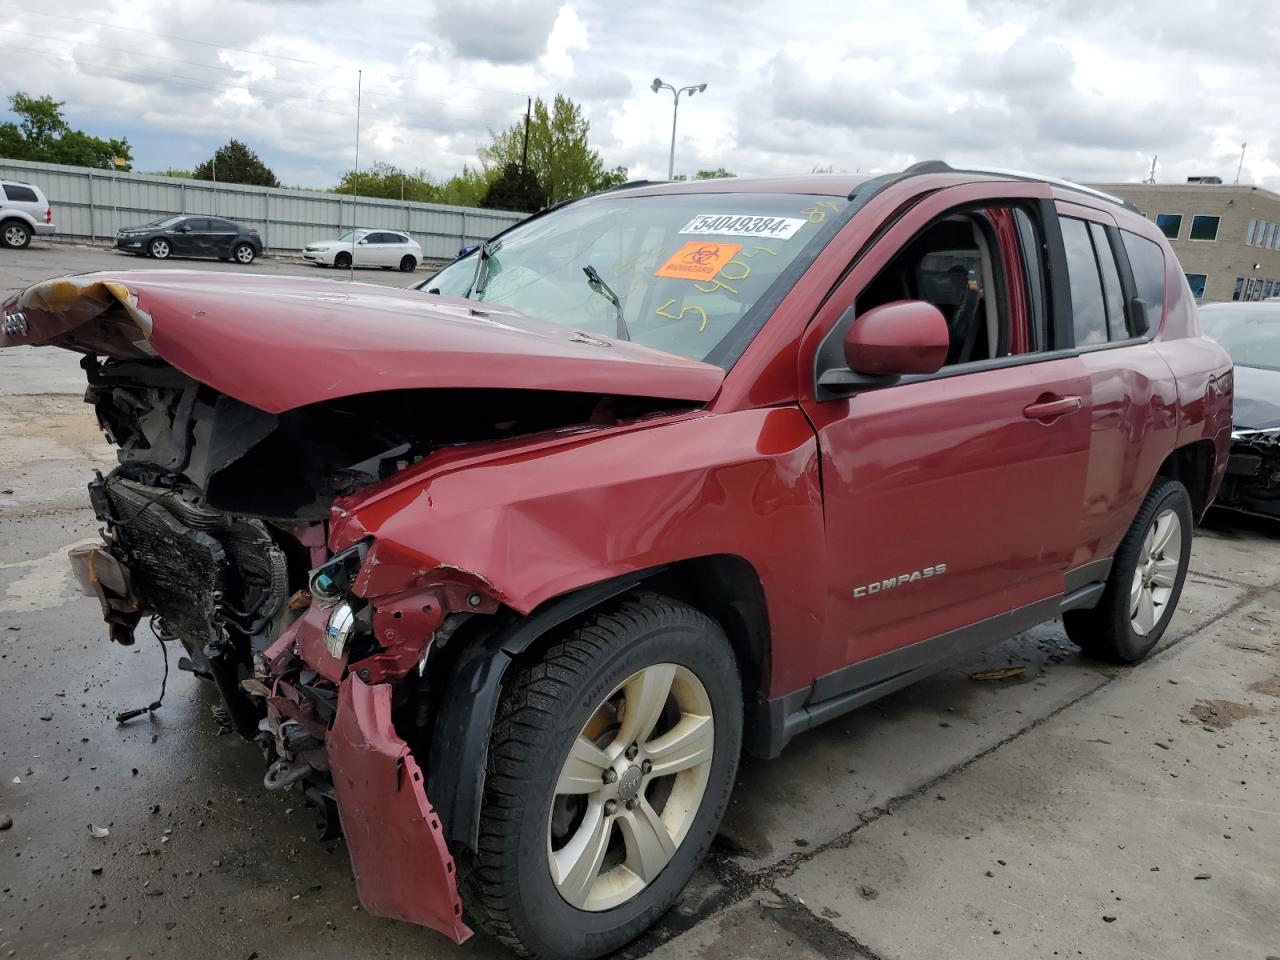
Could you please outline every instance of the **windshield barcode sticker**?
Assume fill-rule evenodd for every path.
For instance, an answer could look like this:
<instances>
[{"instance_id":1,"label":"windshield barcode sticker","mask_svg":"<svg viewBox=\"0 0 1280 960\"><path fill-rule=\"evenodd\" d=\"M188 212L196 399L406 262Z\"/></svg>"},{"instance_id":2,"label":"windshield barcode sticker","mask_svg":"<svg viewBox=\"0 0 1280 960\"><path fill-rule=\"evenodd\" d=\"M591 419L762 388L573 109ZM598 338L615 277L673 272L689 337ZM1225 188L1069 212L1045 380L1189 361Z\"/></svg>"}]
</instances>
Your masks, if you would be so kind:
<instances>
[{"instance_id":1,"label":"windshield barcode sticker","mask_svg":"<svg viewBox=\"0 0 1280 960\"><path fill-rule=\"evenodd\" d=\"M682 234L784 239L791 239L806 223L807 219L746 215L707 214L696 216L678 232Z\"/></svg>"}]
</instances>

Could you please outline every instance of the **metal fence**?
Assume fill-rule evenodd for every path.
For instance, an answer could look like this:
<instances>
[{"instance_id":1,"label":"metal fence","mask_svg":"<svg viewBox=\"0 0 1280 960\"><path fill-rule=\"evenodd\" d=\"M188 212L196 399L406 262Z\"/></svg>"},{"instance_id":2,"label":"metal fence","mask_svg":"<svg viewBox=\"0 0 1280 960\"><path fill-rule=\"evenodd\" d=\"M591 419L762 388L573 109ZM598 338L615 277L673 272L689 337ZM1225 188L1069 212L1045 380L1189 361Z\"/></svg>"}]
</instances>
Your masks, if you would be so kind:
<instances>
[{"instance_id":1,"label":"metal fence","mask_svg":"<svg viewBox=\"0 0 1280 960\"><path fill-rule=\"evenodd\" d=\"M117 229L176 214L197 214L221 216L258 229L268 250L295 251L316 240L333 239L353 226L407 231L421 244L425 258L452 259L461 246L487 238L524 218L524 214L475 208L364 198L327 192L247 186L0 158L0 178L31 182L41 187L52 205L58 236L95 241L112 239Z\"/></svg>"}]
</instances>

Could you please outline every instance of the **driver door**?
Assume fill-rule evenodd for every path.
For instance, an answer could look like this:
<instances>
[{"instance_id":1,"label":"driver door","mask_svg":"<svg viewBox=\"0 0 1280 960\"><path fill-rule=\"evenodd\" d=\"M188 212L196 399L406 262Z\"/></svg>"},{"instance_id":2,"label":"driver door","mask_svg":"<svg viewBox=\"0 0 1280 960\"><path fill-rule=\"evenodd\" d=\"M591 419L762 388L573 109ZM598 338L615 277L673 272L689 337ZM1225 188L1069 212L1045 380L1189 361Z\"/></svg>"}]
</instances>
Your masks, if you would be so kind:
<instances>
[{"instance_id":1,"label":"driver door","mask_svg":"<svg viewBox=\"0 0 1280 960\"><path fill-rule=\"evenodd\" d=\"M857 316L882 302L919 298L934 303L948 319L953 348L943 370L833 400L803 402L819 436L828 541L828 631L825 647L837 660L834 670L815 684L814 698L838 695L933 660L983 645L996 633L1012 633L1055 615L1077 537L1089 454L1091 382L1082 361L1055 336L1046 255L1046 219L1055 216L1051 206L1026 196L982 197L978 184L939 192L904 215L861 260L824 309L827 321L853 303Z\"/></svg>"}]
</instances>

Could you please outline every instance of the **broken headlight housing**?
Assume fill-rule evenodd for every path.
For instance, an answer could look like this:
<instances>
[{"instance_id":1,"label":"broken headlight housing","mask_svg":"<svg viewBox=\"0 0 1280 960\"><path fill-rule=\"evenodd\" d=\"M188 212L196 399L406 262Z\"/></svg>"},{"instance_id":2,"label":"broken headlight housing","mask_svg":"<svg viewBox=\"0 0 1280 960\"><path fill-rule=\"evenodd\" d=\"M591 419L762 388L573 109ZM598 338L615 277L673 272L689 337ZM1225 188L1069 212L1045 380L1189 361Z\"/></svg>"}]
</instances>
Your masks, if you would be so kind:
<instances>
[{"instance_id":1,"label":"broken headlight housing","mask_svg":"<svg viewBox=\"0 0 1280 960\"><path fill-rule=\"evenodd\" d=\"M333 606L349 596L356 577L361 567L369 546L368 541L362 541L333 556L325 563L313 570L309 578L309 590L314 600L322 606Z\"/></svg>"},{"instance_id":2,"label":"broken headlight housing","mask_svg":"<svg viewBox=\"0 0 1280 960\"><path fill-rule=\"evenodd\" d=\"M332 608L326 625L324 637L325 646L331 656L338 658L342 656L344 650L356 627L356 615L350 604L344 601Z\"/></svg>"}]
</instances>

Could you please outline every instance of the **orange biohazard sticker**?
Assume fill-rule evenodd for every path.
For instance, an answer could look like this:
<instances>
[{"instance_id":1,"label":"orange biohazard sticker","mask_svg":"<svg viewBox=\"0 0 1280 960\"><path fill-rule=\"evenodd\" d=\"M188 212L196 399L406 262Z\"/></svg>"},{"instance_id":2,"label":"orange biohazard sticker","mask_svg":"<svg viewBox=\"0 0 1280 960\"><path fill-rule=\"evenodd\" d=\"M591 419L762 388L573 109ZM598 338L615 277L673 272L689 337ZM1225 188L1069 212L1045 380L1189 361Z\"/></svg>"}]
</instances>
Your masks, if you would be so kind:
<instances>
[{"instance_id":1,"label":"orange biohazard sticker","mask_svg":"<svg viewBox=\"0 0 1280 960\"><path fill-rule=\"evenodd\" d=\"M661 277L694 280L710 280L743 248L741 244L720 243L708 241L692 241L683 246L655 271L654 276Z\"/></svg>"}]
</instances>

